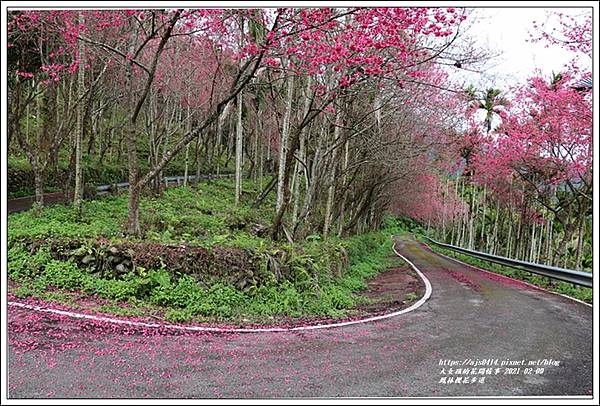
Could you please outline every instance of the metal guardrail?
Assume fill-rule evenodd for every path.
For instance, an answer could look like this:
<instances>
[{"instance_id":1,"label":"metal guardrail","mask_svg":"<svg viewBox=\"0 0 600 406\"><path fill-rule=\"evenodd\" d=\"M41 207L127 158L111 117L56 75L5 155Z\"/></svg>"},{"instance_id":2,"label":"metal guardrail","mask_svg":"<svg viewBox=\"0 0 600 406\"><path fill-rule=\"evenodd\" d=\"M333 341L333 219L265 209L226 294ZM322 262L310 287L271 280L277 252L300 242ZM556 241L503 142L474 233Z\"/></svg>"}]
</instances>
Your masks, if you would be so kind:
<instances>
[{"instance_id":1,"label":"metal guardrail","mask_svg":"<svg viewBox=\"0 0 600 406\"><path fill-rule=\"evenodd\" d=\"M90 186L96 188L96 196L100 197L108 195L112 193L118 193L129 188L129 182L118 182L120 183L104 184L105 185ZM34 201L35 196L25 196L20 198L8 199L8 213L12 213L25 211L31 209L31 202L29 205L25 204L26 205L21 204L22 207L14 207L11 209L10 202L23 201ZM167 176L162 178L166 187L173 186L179 186L183 184L184 176ZM200 175L200 179L206 180L209 179L216 179L231 178L236 175L233 173L225 173L221 174L206 174ZM192 181L196 180L196 175L189 175L187 180ZM266 173L265 176L273 176L273 173ZM63 200L65 196L62 196L60 200L56 200L55 203Z\"/></svg>"},{"instance_id":2,"label":"metal guardrail","mask_svg":"<svg viewBox=\"0 0 600 406\"><path fill-rule=\"evenodd\" d=\"M110 193L112 191L119 191L123 189L127 189L129 186L129 182L122 182L118 183L100 185L96 186L96 189L99 195ZM167 176L163 178L163 181L168 188L170 183L175 183L179 185L183 184L184 176ZM204 179L227 178L232 177L235 175L227 173L216 175L217 174L207 175L200 175L200 179ZM188 181L194 181L197 177L194 175L188 176Z\"/></svg>"},{"instance_id":3,"label":"metal guardrail","mask_svg":"<svg viewBox=\"0 0 600 406\"><path fill-rule=\"evenodd\" d=\"M586 287L593 288L593 279L591 273L572 270L551 266L534 263L488 254L483 252L475 251L443 243L438 242L426 236L426 239L439 246L471 256L488 261L522 270L571 283Z\"/></svg>"}]
</instances>

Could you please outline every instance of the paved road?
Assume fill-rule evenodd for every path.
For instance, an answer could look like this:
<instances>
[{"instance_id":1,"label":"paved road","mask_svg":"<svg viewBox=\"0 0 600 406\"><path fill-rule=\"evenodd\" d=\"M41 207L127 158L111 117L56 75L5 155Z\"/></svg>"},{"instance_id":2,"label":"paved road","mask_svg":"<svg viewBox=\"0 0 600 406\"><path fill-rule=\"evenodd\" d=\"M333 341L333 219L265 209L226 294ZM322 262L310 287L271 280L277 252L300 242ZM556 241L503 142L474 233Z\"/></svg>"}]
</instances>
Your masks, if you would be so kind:
<instances>
[{"instance_id":1,"label":"paved road","mask_svg":"<svg viewBox=\"0 0 600 406\"><path fill-rule=\"evenodd\" d=\"M238 335L185 335L151 331L136 331L112 325L99 325L9 308L9 395L15 398L42 397L127 397L196 398L219 397L237 398L306 397L350 397L584 395L592 395L592 308L517 282L474 270L438 256L413 240L397 242L397 249L417 266L431 281L433 292L429 301L415 311L398 317L369 324L309 332ZM450 366L440 366L440 360L466 361L489 360L500 363L489 370L469 372L467 384L462 383L466 375L449 375ZM505 360L534 362L532 374L525 374L525 366L500 366ZM462 376L461 383L440 383L441 377Z\"/></svg>"},{"instance_id":2,"label":"paved road","mask_svg":"<svg viewBox=\"0 0 600 406\"><path fill-rule=\"evenodd\" d=\"M7 201L7 209L8 213L20 212L30 210L35 201L35 196L27 196L25 197L9 199ZM44 193L44 204L47 206L62 203L66 200L63 192L55 192L51 193Z\"/></svg>"}]
</instances>

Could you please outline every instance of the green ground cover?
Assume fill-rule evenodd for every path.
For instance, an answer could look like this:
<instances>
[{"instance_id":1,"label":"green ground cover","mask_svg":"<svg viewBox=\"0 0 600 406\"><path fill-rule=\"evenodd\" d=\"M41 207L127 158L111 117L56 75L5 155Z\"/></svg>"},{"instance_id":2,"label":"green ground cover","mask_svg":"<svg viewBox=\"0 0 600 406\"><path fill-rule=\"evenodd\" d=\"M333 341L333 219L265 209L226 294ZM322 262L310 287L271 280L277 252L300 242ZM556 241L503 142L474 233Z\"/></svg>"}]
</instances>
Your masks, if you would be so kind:
<instances>
[{"instance_id":1,"label":"green ground cover","mask_svg":"<svg viewBox=\"0 0 600 406\"><path fill-rule=\"evenodd\" d=\"M127 195L113 196L84 202L82 217L78 217L72 208L59 205L10 215L8 223L8 273L13 284L12 293L21 297L32 296L65 303L73 302L73 293L100 298L105 302L98 310L127 315L141 315L150 311L171 321L242 320L267 321L277 316L303 317L308 316L337 318L347 316L353 307L366 301L360 294L369 278L386 269L400 263L400 259L391 257L391 235L403 231L405 224L391 221L384 230L343 239L335 237L324 240L318 235L309 236L304 242L292 244L271 241L266 231L275 203L270 199L257 209L251 206L261 186L249 181L243 183L244 196L239 207L234 206L233 179L199 183L199 188L185 187L167 189L162 197L144 197L140 210L143 235L135 239L124 236L124 228L127 212ZM181 264L165 260L153 268L133 266L125 272L98 272L99 265L108 263L107 255L127 257L131 247L163 254L166 246L169 250L195 251L210 258L203 264L193 263L182 271ZM244 260L252 264L253 274L240 288L229 275L244 271ZM230 269L213 269L226 256L225 264L233 264ZM200 274L207 268L216 272L209 279Z\"/></svg>"}]
</instances>

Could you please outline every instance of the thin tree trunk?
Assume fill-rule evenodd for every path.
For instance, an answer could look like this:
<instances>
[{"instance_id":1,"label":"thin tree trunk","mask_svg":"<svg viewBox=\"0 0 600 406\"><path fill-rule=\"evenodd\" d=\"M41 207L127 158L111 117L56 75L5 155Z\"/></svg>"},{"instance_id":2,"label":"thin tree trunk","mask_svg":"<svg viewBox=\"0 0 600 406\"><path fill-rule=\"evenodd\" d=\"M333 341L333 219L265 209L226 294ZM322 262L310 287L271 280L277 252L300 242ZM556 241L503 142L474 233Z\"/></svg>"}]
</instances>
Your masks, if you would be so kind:
<instances>
[{"instance_id":1,"label":"thin tree trunk","mask_svg":"<svg viewBox=\"0 0 600 406\"><path fill-rule=\"evenodd\" d=\"M521 245L521 236L523 224L523 209L520 210L517 227L515 235L514 254L516 259L523 259L520 255Z\"/></svg>"},{"instance_id":2,"label":"thin tree trunk","mask_svg":"<svg viewBox=\"0 0 600 406\"><path fill-rule=\"evenodd\" d=\"M75 188L73 200L75 209L80 216L83 194L83 181L82 158L83 119L83 114L84 104L82 101L84 94L85 65L86 61L85 56L85 46L83 41L79 40L78 48L79 54L78 77L78 98L79 102L77 108L77 124L75 134L76 141L75 144ZM80 26L85 26L85 21L82 10L78 12L78 22Z\"/></svg>"},{"instance_id":3,"label":"thin tree trunk","mask_svg":"<svg viewBox=\"0 0 600 406\"><path fill-rule=\"evenodd\" d=\"M331 164L330 166L328 182L328 190L325 213L323 232L325 238L328 234L330 229L332 218L332 214L333 200L335 191L336 181L337 155L337 148L334 146L330 160ZM335 123L333 144L335 144L339 138L340 128L341 130L340 113L337 109Z\"/></svg>"},{"instance_id":4,"label":"thin tree trunk","mask_svg":"<svg viewBox=\"0 0 600 406\"><path fill-rule=\"evenodd\" d=\"M536 233L535 235L536 225L533 221L532 225L529 255L529 262L534 262L534 255L536 248Z\"/></svg>"},{"instance_id":5,"label":"thin tree trunk","mask_svg":"<svg viewBox=\"0 0 600 406\"><path fill-rule=\"evenodd\" d=\"M197 140L197 148L195 149L196 161L196 172L194 182L195 187L198 187L199 185L201 174L200 150L199 146L201 138L201 134L199 134ZM212 155L214 154L215 146L216 145L212 144L211 153L207 157L208 161L208 165L209 171L212 171ZM190 123L190 132L191 130L191 121Z\"/></svg>"},{"instance_id":6,"label":"thin tree trunk","mask_svg":"<svg viewBox=\"0 0 600 406\"><path fill-rule=\"evenodd\" d=\"M485 240L486 238L485 229L486 231L486 211L487 207L486 200L487 185L484 184L483 194L481 202L482 208L481 226L480 245L481 243L480 248L486 247L486 251L487 249L487 245Z\"/></svg>"},{"instance_id":7,"label":"thin tree trunk","mask_svg":"<svg viewBox=\"0 0 600 406\"><path fill-rule=\"evenodd\" d=\"M469 216L469 234L468 249L474 249L475 235L474 223L477 216L478 207L478 203L475 198L477 190L472 183L470 186L471 194Z\"/></svg>"},{"instance_id":8,"label":"thin tree trunk","mask_svg":"<svg viewBox=\"0 0 600 406\"><path fill-rule=\"evenodd\" d=\"M549 265L552 265L552 256L551 254L553 238L553 227L554 223L552 217L549 221L549 223L547 228L546 245L544 257L544 262Z\"/></svg>"},{"instance_id":9,"label":"thin tree trunk","mask_svg":"<svg viewBox=\"0 0 600 406\"><path fill-rule=\"evenodd\" d=\"M304 221L309 214L313 204L314 196L315 198L318 182L318 174L321 166L322 154L326 138L326 124L325 119L321 127L319 139L313 160L310 172L310 179L311 179L304 197L302 210L293 226L294 235L296 235L299 224Z\"/></svg>"},{"instance_id":10,"label":"thin tree trunk","mask_svg":"<svg viewBox=\"0 0 600 406\"><path fill-rule=\"evenodd\" d=\"M33 167L34 176L35 192L35 196L36 204L40 206L44 206L44 174L42 169L37 167Z\"/></svg>"},{"instance_id":11,"label":"thin tree trunk","mask_svg":"<svg viewBox=\"0 0 600 406\"><path fill-rule=\"evenodd\" d=\"M308 175L304 166L297 162L296 167L295 177L298 181L294 183L294 202L292 214L292 224L295 225L298 217L300 206L301 183L300 179L303 173L306 180ZM306 156L306 134L308 130L306 127L301 130L300 136L299 159L305 164L307 163ZM305 96L304 112L303 110L304 115L307 115L310 107L310 98ZM306 83L306 95L310 94L310 90L312 83L312 78L309 76Z\"/></svg>"},{"instance_id":12,"label":"thin tree trunk","mask_svg":"<svg viewBox=\"0 0 600 406\"><path fill-rule=\"evenodd\" d=\"M576 263L576 270L581 271L582 265L583 238L585 231L585 215L580 215L580 219L579 223L577 240Z\"/></svg>"},{"instance_id":13,"label":"thin tree trunk","mask_svg":"<svg viewBox=\"0 0 600 406\"><path fill-rule=\"evenodd\" d=\"M127 143L129 171L129 194L128 209L127 232L130 235L140 235L141 231L139 221L139 196L140 190L145 184L138 183L138 156L136 143L137 139L136 134L137 129L136 126L138 116L151 88L152 83L154 79L159 58L166 43L170 37L173 29L183 10L177 10L171 18L169 25L165 31L155 52L151 67L143 91L134 106L133 100L130 100L129 107L134 109L128 120L127 137ZM127 66L126 81L128 90L132 89L131 85L132 81L132 67L133 63L129 62ZM132 56L135 51L135 45L132 41L128 51ZM130 98L133 98L132 92L130 91Z\"/></svg>"},{"instance_id":14,"label":"thin tree trunk","mask_svg":"<svg viewBox=\"0 0 600 406\"><path fill-rule=\"evenodd\" d=\"M163 149L162 153L163 157L169 150L170 136L170 132L167 127L167 118L168 114L164 114L163 125L164 130L165 128L165 133L163 141ZM163 190L167 187L167 183L165 180L164 189L162 181L165 174L163 169L157 173L157 184L161 186L157 189L157 194L162 194ZM151 93L151 102L150 104L155 106L155 110L157 108L156 103L153 99ZM157 162L159 161L159 157L156 153ZM159 114L155 111L155 116ZM157 164L156 162L153 166Z\"/></svg>"},{"instance_id":15,"label":"thin tree trunk","mask_svg":"<svg viewBox=\"0 0 600 406\"><path fill-rule=\"evenodd\" d=\"M553 262L558 265L559 260L563 260L563 266L565 266L566 260L566 251L568 242L571 240L575 230L575 225L567 220L563 222L564 230L564 235L557 248L555 253Z\"/></svg>"},{"instance_id":16,"label":"thin tree trunk","mask_svg":"<svg viewBox=\"0 0 600 406\"><path fill-rule=\"evenodd\" d=\"M222 155L223 155L223 131L222 126L223 128L224 115L229 105L227 105L222 113L220 114L216 120L217 124L216 131L216 136L217 140L216 144L217 148L218 156L216 168L216 174L219 175L220 171Z\"/></svg>"},{"instance_id":17,"label":"thin tree trunk","mask_svg":"<svg viewBox=\"0 0 600 406\"><path fill-rule=\"evenodd\" d=\"M256 185L258 181L259 161L259 138L261 134L258 129L259 126L258 121L261 121L257 116L256 129L254 137L253 156L254 160L254 164L252 168L252 178L255 185ZM257 108L257 115L259 113Z\"/></svg>"},{"instance_id":18,"label":"thin tree trunk","mask_svg":"<svg viewBox=\"0 0 600 406\"><path fill-rule=\"evenodd\" d=\"M497 250L498 240L498 225L500 214L499 200L496 198L496 202L495 215L494 224L492 233L491 244L489 237L487 240L486 249L489 253L491 250L494 256Z\"/></svg>"},{"instance_id":19,"label":"thin tree trunk","mask_svg":"<svg viewBox=\"0 0 600 406\"><path fill-rule=\"evenodd\" d=\"M344 159L342 165L342 189L343 193L341 197L338 219L338 236L341 236L343 230L344 222L344 217L345 207L347 192L347 183L348 181L346 173L348 167L349 159L349 142L346 138L345 145Z\"/></svg>"},{"instance_id":20,"label":"thin tree trunk","mask_svg":"<svg viewBox=\"0 0 600 406\"><path fill-rule=\"evenodd\" d=\"M543 245L543 239L545 235L545 228L547 225L544 217L542 214L542 219L545 221L540 225L539 230L538 237L536 245L536 250L534 260L534 262L539 263L540 263L540 257Z\"/></svg>"},{"instance_id":21,"label":"thin tree trunk","mask_svg":"<svg viewBox=\"0 0 600 406\"><path fill-rule=\"evenodd\" d=\"M462 247L463 245L464 247L464 239L466 224L467 219L467 215L468 214L463 211L461 214L461 220L459 232L458 245ZM460 200L463 204L464 206L464 191L465 185L463 180L461 185L461 189Z\"/></svg>"},{"instance_id":22,"label":"thin tree trunk","mask_svg":"<svg viewBox=\"0 0 600 406\"><path fill-rule=\"evenodd\" d=\"M128 124L127 135L126 133L127 141L128 160L129 172L128 176L129 186L128 213L128 222L127 231L129 235L139 235L141 231L139 221L139 195L140 191L137 186L138 174L138 158L136 142L136 131L135 124L130 120Z\"/></svg>"},{"instance_id":23,"label":"thin tree trunk","mask_svg":"<svg viewBox=\"0 0 600 406\"><path fill-rule=\"evenodd\" d=\"M139 220L139 196L140 190L137 186L138 176L138 162L136 124L135 120L130 116L127 124L126 133L126 140L128 163L128 176L129 188L128 209L127 232L130 235L140 235L141 232ZM127 64L127 88L131 89L133 80L132 75L132 64ZM130 100L129 107L133 108L134 101L132 93L130 91ZM133 54L134 50L134 46L132 42L129 52Z\"/></svg>"},{"instance_id":24,"label":"thin tree trunk","mask_svg":"<svg viewBox=\"0 0 600 406\"><path fill-rule=\"evenodd\" d=\"M243 154L242 155L243 142L242 102L243 102L242 92L240 91L237 96L237 113L236 136L236 145L235 152L236 150L235 171L235 206L239 205L241 195L242 191L241 185L242 175L242 166Z\"/></svg>"},{"instance_id":25,"label":"thin tree trunk","mask_svg":"<svg viewBox=\"0 0 600 406\"><path fill-rule=\"evenodd\" d=\"M280 140L279 164L276 205L276 211L280 210L283 204L284 186L284 174L286 163L286 158L288 146L289 130L290 119L292 111L292 104L294 81L294 76L292 75L288 78L287 87L286 107L284 115L281 135Z\"/></svg>"},{"instance_id":26,"label":"thin tree trunk","mask_svg":"<svg viewBox=\"0 0 600 406\"><path fill-rule=\"evenodd\" d=\"M259 179L259 189L262 189L263 184L264 170L264 150L265 152L264 139L263 142L260 142L259 145L260 150L258 175ZM262 119L259 119L257 123L259 134L264 137L262 129Z\"/></svg>"},{"instance_id":27,"label":"thin tree trunk","mask_svg":"<svg viewBox=\"0 0 600 406\"><path fill-rule=\"evenodd\" d=\"M441 239L440 237L441 242L446 243L446 223L447 201L449 190L449 178L447 178L446 183L446 188L443 200L442 222L442 234Z\"/></svg>"},{"instance_id":28,"label":"thin tree trunk","mask_svg":"<svg viewBox=\"0 0 600 406\"><path fill-rule=\"evenodd\" d=\"M456 204L458 201L458 187L459 179L457 178L455 182L454 189L454 198L452 204L452 221L451 240L450 240L452 245L457 245L458 225L456 219Z\"/></svg>"},{"instance_id":29,"label":"thin tree trunk","mask_svg":"<svg viewBox=\"0 0 600 406\"><path fill-rule=\"evenodd\" d=\"M183 186L186 187L188 182L189 164L189 152L190 144L187 144L186 146L184 162L184 173Z\"/></svg>"},{"instance_id":30,"label":"thin tree trunk","mask_svg":"<svg viewBox=\"0 0 600 406\"><path fill-rule=\"evenodd\" d=\"M189 163L189 151L190 145L189 142L186 146L185 155L184 178L183 183L184 188L188 183ZM187 129L188 133L191 129L191 122L190 99L190 93L188 89L187 108L187 120L188 124Z\"/></svg>"},{"instance_id":31,"label":"thin tree trunk","mask_svg":"<svg viewBox=\"0 0 600 406\"><path fill-rule=\"evenodd\" d=\"M297 163L295 164L297 165L296 169L294 185L294 202L292 214L292 225L297 221L300 203L301 185L301 179L302 175L306 176L304 168L301 164ZM300 140L299 159L304 162L306 161L305 157L306 153L305 149L305 135L301 133Z\"/></svg>"},{"instance_id":32,"label":"thin tree trunk","mask_svg":"<svg viewBox=\"0 0 600 406\"><path fill-rule=\"evenodd\" d=\"M506 257L510 258L512 253L512 238L513 218L513 214L511 210L511 206L509 206L508 211L508 227L507 246Z\"/></svg>"},{"instance_id":33,"label":"thin tree trunk","mask_svg":"<svg viewBox=\"0 0 600 406\"><path fill-rule=\"evenodd\" d=\"M515 236L516 237L514 249L515 249L515 255L516 259L523 259L523 257L522 253L524 252L523 247L526 244L523 244L523 240L522 236L525 225L523 219L523 213L519 213L519 220Z\"/></svg>"}]
</instances>

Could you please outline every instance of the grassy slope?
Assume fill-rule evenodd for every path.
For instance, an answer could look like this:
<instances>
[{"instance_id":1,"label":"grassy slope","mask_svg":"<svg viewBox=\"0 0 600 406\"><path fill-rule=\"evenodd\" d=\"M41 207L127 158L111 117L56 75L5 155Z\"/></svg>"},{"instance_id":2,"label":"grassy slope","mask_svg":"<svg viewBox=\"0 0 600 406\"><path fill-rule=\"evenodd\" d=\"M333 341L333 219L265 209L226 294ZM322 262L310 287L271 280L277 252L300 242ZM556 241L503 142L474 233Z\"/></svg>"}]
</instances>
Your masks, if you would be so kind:
<instances>
[{"instance_id":1,"label":"grassy slope","mask_svg":"<svg viewBox=\"0 0 600 406\"><path fill-rule=\"evenodd\" d=\"M334 237L322 242L319 236L311 236L304 244L276 244L267 237L259 237L249 232L255 224L268 224L273 210L273 201L269 200L259 209L251 209L253 198L260 187L250 182L244 183L245 195L240 206L236 208L233 201L233 180L220 180L201 184L198 190L190 188L167 189L163 198L144 198L141 203L141 223L145 231L144 240L165 243L178 243L209 248L219 246L236 247L252 251L265 268L270 252L283 250L287 253L285 265L289 271L285 279L277 281L273 278L266 283L241 291L221 282L203 288L192 277L186 276L176 279L165 269L140 270L121 280L102 279L68 261L56 261L43 249L33 256L15 241L24 238L63 238L90 239L105 238L115 242L126 241L123 230L127 209L127 197L123 195L85 202L82 217L79 221L71 208L59 206L10 215L8 225L9 246L8 267L10 278L18 286L13 293L19 296L31 296L64 302L72 301L72 291L108 300L100 310L133 315L152 312L173 321L220 319L234 320L243 318L260 321L276 316L315 316L344 317L353 306L364 301L357 293L366 286L365 280L392 265L389 235L399 229L390 229L342 240ZM349 269L336 277L332 270L341 267L345 251L348 255Z\"/></svg>"}]
</instances>

